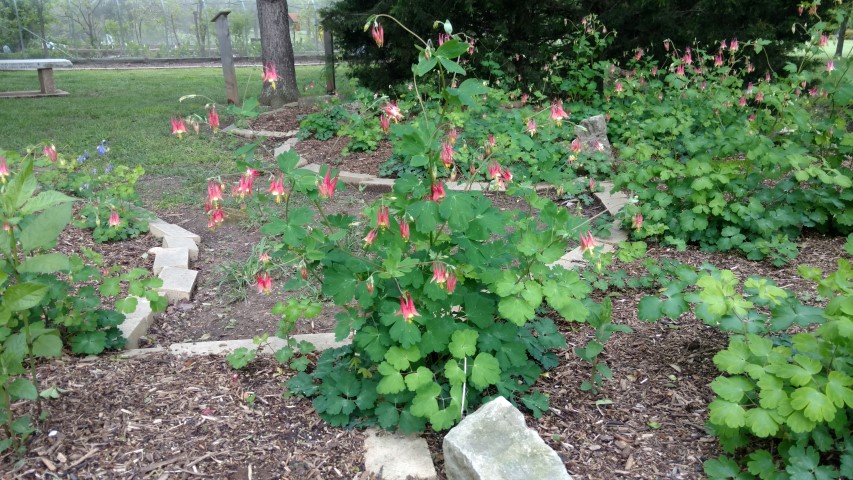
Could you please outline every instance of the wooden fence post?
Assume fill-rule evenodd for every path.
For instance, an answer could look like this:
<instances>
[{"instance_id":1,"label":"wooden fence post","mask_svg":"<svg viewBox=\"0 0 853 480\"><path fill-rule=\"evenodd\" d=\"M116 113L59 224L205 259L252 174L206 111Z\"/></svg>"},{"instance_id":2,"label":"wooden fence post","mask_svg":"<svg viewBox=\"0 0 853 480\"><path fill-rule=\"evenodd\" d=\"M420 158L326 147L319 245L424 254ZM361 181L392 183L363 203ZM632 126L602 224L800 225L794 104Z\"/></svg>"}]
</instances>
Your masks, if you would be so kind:
<instances>
[{"instance_id":1,"label":"wooden fence post","mask_svg":"<svg viewBox=\"0 0 853 480\"><path fill-rule=\"evenodd\" d=\"M223 72L226 89L227 103L239 105L240 101L236 74L228 25L227 16L231 10L222 10L214 17L211 22L216 24L217 34L219 42Z\"/></svg>"},{"instance_id":2,"label":"wooden fence post","mask_svg":"<svg viewBox=\"0 0 853 480\"><path fill-rule=\"evenodd\" d=\"M327 82L326 88L327 94L332 95L336 93L335 72L335 62L333 40L331 31L324 27L324 39L325 63Z\"/></svg>"}]
</instances>

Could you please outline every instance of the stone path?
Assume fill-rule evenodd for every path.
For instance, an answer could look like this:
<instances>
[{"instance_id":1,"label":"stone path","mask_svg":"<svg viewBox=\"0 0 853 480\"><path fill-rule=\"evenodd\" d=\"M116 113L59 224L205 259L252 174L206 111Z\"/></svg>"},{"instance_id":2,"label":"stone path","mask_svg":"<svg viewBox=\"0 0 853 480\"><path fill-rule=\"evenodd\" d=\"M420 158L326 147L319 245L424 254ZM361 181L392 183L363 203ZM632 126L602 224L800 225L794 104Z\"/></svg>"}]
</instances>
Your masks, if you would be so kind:
<instances>
[{"instance_id":1,"label":"stone path","mask_svg":"<svg viewBox=\"0 0 853 480\"><path fill-rule=\"evenodd\" d=\"M410 478L432 480L438 478L426 442L421 436L393 434L375 429L366 429L365 434L365 464L367 472L387 480L405 480ZM150 233L163 240L163 246L153 248L149 253L156 255L153 270L164 282L158 293L166 296L171 304L190 299L197 280L198 272L189 268L192 262L198 259L200 236L177 226L158 219L150 224ZM146 334L153 318L149 302L140 297L136 311L128 316L120 328L128 341L125 357L167 352L176 355L190 355L227 354L240 347L256 348L252 339L182 343L172 344L167 348L159 347L138 349L139 339ZM263 136L288 139L273 152L276 156L293 148L298 141L295 130L286 133L244 130L231 126L224 130L243 136ZM366 187L377 187L391 191L395 180L342 171L339 178L344 183ZM631 200L622 193L610 193L613 187L612 183L600 182L606 191L595 194L612 216L617 213ZM294 335L296 341L307 340L319 350L340 347L350 341L336 342L333 333ZM614 221L609 239L597 239L605 252L613 251L620 242L628 239L628 234ZM586 264L579 246L550 265L559 265L570 269ZM285 340L270 336L269 343L258 353L271 354L286 344ZM296 166L319 173L320 165L301 159ZM464 190L467 185L457 182L447 182L446 187L451 190ZM485 190L489 186L484 181L472 185L473 190ZM536 188L548 188L544 184Z\"/></svg>"}]
</instances>

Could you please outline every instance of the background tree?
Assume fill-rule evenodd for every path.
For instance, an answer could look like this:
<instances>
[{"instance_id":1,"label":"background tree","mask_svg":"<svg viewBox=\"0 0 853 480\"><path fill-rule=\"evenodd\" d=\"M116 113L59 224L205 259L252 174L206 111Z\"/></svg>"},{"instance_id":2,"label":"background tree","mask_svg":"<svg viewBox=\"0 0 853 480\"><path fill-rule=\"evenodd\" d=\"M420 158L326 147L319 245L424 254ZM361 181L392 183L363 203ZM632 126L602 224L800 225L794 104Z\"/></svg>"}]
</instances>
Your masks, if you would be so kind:
<instances>
[{"instance_id":1,"label":"background tree","mask_svg":"<svg viewBox=\"0 0 853 480\"><path fill-rule=\"evenodd\" d=\"M262 52L262 63L266 65L271 63L276 69L281 81L276 83L276 88L272 88L269 83L265 83L260 98L262 104L271 106L276 108L298 100L299 92L296 83L296 78L293 48L289 31L288 8L286 0L257 0Z\"/></svg>"},{"instance_id":2,"label":"background tree","mask_svg":"<svg viewBox=\"0 0 853 480\"><path fill-rule=\"evenodd\" d=\"M103 31L104 19L100 11L104 0L68 0L62 7L62 15L67 21L72 22L81 28L88 40L91 48L95 49L99 47L100 43L100 36Z\"/></svg>"}]
</instances>

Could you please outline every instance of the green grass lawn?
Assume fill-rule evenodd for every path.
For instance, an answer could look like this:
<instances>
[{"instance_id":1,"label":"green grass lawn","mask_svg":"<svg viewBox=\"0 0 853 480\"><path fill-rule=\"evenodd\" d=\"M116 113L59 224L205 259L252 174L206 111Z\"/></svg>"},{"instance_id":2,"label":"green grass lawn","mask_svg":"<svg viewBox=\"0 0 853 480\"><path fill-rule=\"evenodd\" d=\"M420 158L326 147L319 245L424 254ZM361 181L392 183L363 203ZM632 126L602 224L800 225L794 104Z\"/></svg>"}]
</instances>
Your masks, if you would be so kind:
<instances>
[{"instance_id":1,"label":"green grass lawn","mask_svg":"<svg viewBox=\"0 0 853 480\"><path fill-rule=\"evenodd\" d=\"M223 127L233 120L224 115L225 91L221 68L192 68L188 69L127 70L59 70L54 72L56 87L71 93L65 97L0 99L0 150L10 149L19 151L49 142L68 157L75 158L86 149L93 155L96 145L103 139L109 139L113 162L170 170L180 170L184 164L217 165L227 160L239 140L226 135L197 137L190 135L183 142L171 136L170 116L205 115L205 99L197 98L178 102L181 96L191 94L205 95L220 105ZM0 72L0 83L5 91L39 89L36 71ZM249 96L258 95L261 85L259 68L237 68L241 94L248 88ZM314 94L322 93L323 78L321 67L297 67L297 83L302 86L315 80Z\"/></svg>"}]
</instances>

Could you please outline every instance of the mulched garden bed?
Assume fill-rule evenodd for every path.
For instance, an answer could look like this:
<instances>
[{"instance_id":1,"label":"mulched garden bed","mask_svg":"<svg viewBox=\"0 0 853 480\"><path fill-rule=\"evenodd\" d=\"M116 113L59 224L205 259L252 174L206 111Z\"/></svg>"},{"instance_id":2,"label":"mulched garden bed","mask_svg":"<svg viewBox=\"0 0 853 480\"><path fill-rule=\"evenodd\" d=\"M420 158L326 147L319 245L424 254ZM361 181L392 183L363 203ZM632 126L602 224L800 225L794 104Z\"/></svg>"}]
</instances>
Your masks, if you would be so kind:
<instances>
[{"instance_id":1,"label":"mulched garden bed","mask_svg":"<svg viewBox=\"0 0 853 480\"><path fill-rule=\"evenodd\" d=\"M316 415L309 400L284 396L283 383L293 374L270 358L260 358L242 371L230 370L221 356L178 358L163 353L128 359L107 355L96 358L65 357L39 366L40 386L61 388L61 399L44 401L48 416L41 429L30 441L28 453L21 460L8 453L0 457L3 478L176 478L283 479L332 478L365 479L362 432L330 427ZM704 479L701 462L721 454L716 439L706 433L707 403L714 397L708 385L718 374L711 358L726 345L727 335L705 325L689 313L676 320L648 323L637 320L638 300L654 291L596 291L595 298L612 295L614 322L629 325L636 333L613 335L602 356L615 374L597 395L580 391L580 383L589 377L591 367L571 351L593 337L589 326L559 322L558 326L569 342L568 348L557 353L561 363L542 377L536 387L550 396L550 408L539 420L528 416L527 422L561 457L576 480L626 478ZM162 218L201 235L200 258L194 267L202 272L194 300L173 306L153 324L148 345L164 345L189 340L243 338L276 330L270 307L286 297L279 294L267 297L250 290L245 302L227 303L217 286L222 278L216 267L245 261L260 236L259 227L231 220L215 232L208 231L202 209L184 207L155 212ZM650 245L647 258L672 258L697 267L705 262L734 271L740 279L761 274L802 295L805 301L819 301L813 286L796 275L796 265L777 268L765 262L750 262L735 254L703 253L692 247L683 252ZM160 241L148 235L120 244L93 244L88 232L69 228L60 239L58 249L69 252L83 244L104 254L109 263L150 269L154 258L144 253ZM843 250L844 239L809 233L800 240L801 252L796 262L832 270L838 257L851 258ZM333 202L335 211L356 213L379 194L349 188ZM443 479L442 433L425 433L439 476ZM331 317L321 317L313 324L298 324L297 332L328 331L334 324ZM490 193L499 208L523 208L518 199ZM314 150L334 156L335 147L315 145ZM601 212L601 205L593 205L585 214ZM281 123L281 130L293 130L292 123ZM156 177L147 191L159 190ZM154 198L145 195L146 207Z\"/></svg>"}]
</instances>

